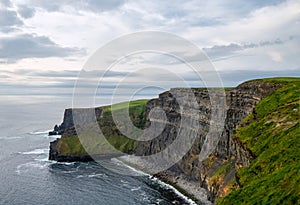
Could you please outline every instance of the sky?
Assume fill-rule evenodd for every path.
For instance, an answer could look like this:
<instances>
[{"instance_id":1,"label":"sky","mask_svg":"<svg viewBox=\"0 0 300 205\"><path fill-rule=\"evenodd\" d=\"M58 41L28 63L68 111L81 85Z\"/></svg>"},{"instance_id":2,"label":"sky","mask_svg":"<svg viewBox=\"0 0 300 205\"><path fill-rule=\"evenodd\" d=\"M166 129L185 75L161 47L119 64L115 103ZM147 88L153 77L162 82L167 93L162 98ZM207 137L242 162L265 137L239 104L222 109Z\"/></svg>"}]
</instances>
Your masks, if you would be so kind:
<instances>
[{"instance_id":1,"label":"sky","mask_svg":"<svg viewBox=\"0 0 300 205\"><path fill-rule=\"evenodd\" d=\"M225 86L234 86L248 79L278 76L300 76L300 0L294 0L255 0L251 1L243 0L220 0L212 1L182 0L151 1L143 0L112 0L108 1L100 0L62 0L58 1L48 0L0 0L0 95L39 95L43 94L62 95L71 95L78 74L95 51L116 38L136 32L147 31L159 31L177 35L189 41L204 51L219 74ZM147 70L130 75L129 70L115 68L106 77L104 93L111 93L117 82L126 76L143 81L151 78L153 83L157 77L154 72ZM158 65L168 67L170 60L156 56L145 55L132 57L124 64L145 67ZM178 65L175 70L187 80L190 86L202 86L188 69ZM168 81L160 90L181 86L177 78L162 72L158 74ZM146 62L149 58L156 62L151 64Z\"/></svg>"}]
</instances>

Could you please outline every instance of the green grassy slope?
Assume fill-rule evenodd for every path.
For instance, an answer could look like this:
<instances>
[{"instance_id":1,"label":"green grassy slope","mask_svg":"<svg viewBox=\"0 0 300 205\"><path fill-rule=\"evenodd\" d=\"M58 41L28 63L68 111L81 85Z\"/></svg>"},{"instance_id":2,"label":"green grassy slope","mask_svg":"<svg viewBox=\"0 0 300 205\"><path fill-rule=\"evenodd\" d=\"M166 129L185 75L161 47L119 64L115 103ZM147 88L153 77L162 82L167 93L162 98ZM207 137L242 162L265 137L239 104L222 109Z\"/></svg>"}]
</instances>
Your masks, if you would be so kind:
<instances>
[{"instance_id":1,"label":"green grassy slope","mask_svg":"<svg viewBox=\"0 0 300 205\"><path fill-rule=\"evenodd\" d=\"M282 84L282 87L258 103L255 109L257 114L252 114L245 119L238 128L236 136L255 156L249 167L241 168L237 173L237 178L240 184L240 188L233 190L226 196L217 201L218 204L300 204L300 121L300 78L276 78L262 80Z\"/></svg>"},{"instance_id":2,"label":"green grassy slope","mask_svg":"<svg viewBox=\"0 0 300 205\"><path fill-rule=\"evenodd\" d=\"M237 129L236 136L241 143L250 150L254 157L251 162L250 166L239 169L237 173L237 180L240 186L238 188L232 185L236 182L233 180L231 184L232 190L228 191L229 194L222 198L218 199L217 204L300 204L300 117L300 78L275 78L259 80L281 84L283 86L258 103L255 108L255 112L244 119ZM122 135L117 128L112 118L112 110L122 116L124 110L127 106L127 102L109 106L104 106L102 115L98 120L99 125L106 138L114 147L123 152L131 153L135 151L136 147L135 140L130 139ZM64 155L72 155L77 156L88 155L76 136L63 136L57 146L58 151ZM89 153L98 154L105 154L109 152L108 143L102 141L97 139L99 133L93 131L93 127L86 127L86 136L85 141L80 141L89 148ZM146 119L145 111L147 100L131 101L129 107L130 117L136 127L144 128ZM212 181L221 179L224 174L234 169L234 161L227 161L212 177ZM213 159L206 159L209 165Z\"/></svg>"},{"instance_id":3,"label":"green grassy slope","mask_svg":"<svg viewBox=\"0 0 300 205\"><path fill-rule=\"evenodd\" d=\"M120 133L112 118L112 109L117 112L118 115L122 115L126 109L129 109L129 115L132 121L135 126L140 128L144 128L146 120L146 112L145 114L147 100L137 100L135 101L131 101L128 107L128 102L120 103L110 106L104 106L102 114L97 120L100 128L106 140L99 137L100 135L97 128L93 127L96 125L85 125L82 135L85 136L79 139L77 135L68 134L68 131L62 136L57 145L57 150L61 155L76 156L84 156L88 155L86 151L90 154L96 155L101 154L112 154L110 146L111 145L121 152L129 153L133 153L136 148L136 141L132 139L126 137ZM109 143L108 145L107 140Z\"/></svg>"}]
</instances>

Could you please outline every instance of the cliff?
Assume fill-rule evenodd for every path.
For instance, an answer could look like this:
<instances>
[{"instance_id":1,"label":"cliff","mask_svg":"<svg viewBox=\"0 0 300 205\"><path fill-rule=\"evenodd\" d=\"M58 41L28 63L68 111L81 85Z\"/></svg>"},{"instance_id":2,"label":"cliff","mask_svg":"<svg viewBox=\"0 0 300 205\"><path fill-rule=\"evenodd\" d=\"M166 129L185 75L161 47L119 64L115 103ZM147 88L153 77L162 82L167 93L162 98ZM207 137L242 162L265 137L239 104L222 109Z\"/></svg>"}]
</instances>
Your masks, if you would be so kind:
<instances>
[{"instance_id":1,"label":"cliff","mask_svg":"<svg viewBox=\"0 0 300 205\"><path fill-rule=\"evenodd\" d=\"M232 204L235 198L237 203L250 203L254 196L257 201L266 199L264 193L271 199L278 203L282 199L277 192L274 196L269 196L268 191L273 194L275 188L282 191L286 200L299 200L299 193L285 183L284 172L288 178L295 174L299 175L299 166L296 162L300 158L299 154L299 79L295 78L268 79L248 81L231 90L226 90L226 117L223 131L216 147L209 157L200 163L199 156L209 129L212 109L208 91L204 89L192 89L199 106L199 112L182 117L179 105L172 94L177 93L185 102L192 101L186 93L186 89L178 88L160 94L158 98L148 101L146 106L133 107L131 114L134 124L142 128L151 126L151 123L161 123L157 120L161 116L155 116L155 112L149 115L152 108L158 107L164 110L168 122L160 135L149 141L132 141L124 136L117 130L110 113L103 117L103 108L98 108L97 118L108 138L112 136L111 144L126 148L122 150L128 153L145 156L157 153L163 150L173 142L179 132L181 119L195 115L200 115L199 120L200 127L197 131L197 137L187 154L175 165L164 172L158 173L159 177L176 185L180 178L191 183L197 183L208 191L208 198L213 202ZM60 130L63 134L62 138L51 143L49 158L53 160L69 161L74 160L89 160L88 156L81 146L71 121L71 111L66 111ZM261 185L265 188L265 192L255 192L255 186L250 179L260 184L265 180L268 187ZM273 181L269 178L273 173L279 187L272 185ZM299 184L299 177L290 178L292 183ZM185 129L192 129L192 125L185 125ZM288 152L283 156L279 156L280 152ZM284 144L285 140L289 141L288 145ZM277 155L272 154L275 148ZM185 103L186 107L190 103ZM253 197L247 195L251 193Z\"/></svg>"},{"instance_id":2,"label":"cliff","mask_svg":"<svg viewBox=\"0 0 300 205\"><path fill-rule=\"evenodd\" d=\"M110 144L114 146L116 149L128 154L135 152L136 146L135 140L125 137L118 129L112 117L112 106L102 106L104 107L90 108L86 108L66 109L64 114L63 123L59 126L54 126L59 128L59 132L62 134L61 138L50 143L49 160L62 161L66 161L70 162L75 161L91 161L92 159L90 155L101 158L101 157L116 156L120 154L111 149ZM134 125L141 128L144 127L146 104L148 100L139 100L129 103L129 109L130 117ZM77 112L75 116L81 118L76 120L81 123L80 125L81 133L85 137L80 139L77 134L76 130L74 126L73 116L73 112ZM126 110L127 102L114 105L115 111L122 115ZM93 112L97 120L97 125L95 125L90 117ZM101 133L107 139L105 140L100 138ZM98 129L94 126L99 126L102 132ZM105 141L109 141L109 144Z\"/></svg>"},{"instance_id":3,"label":"cliff","mask_svg":"<svg viewBox=\"0 0 300 205\"><path fill-rule=\"evenodd\" d=\"M219 171L214 177L215 185L223 187L225 197L217 199L218 204L300 204L300 176L300 165L299 161L300 157L300 127L299 118L300 114L299 110L300 106L300 78L279 78L277 79L267 79L268 82L280 85L278 89L267 96L258 103L253 111L239 123L234 138L236 150L246 150L247 155L242 157L250 160L245 164L239 162L234 164L236 173L233 183L227 187L223 185L227 175L233 169L227 169L225 161L223 168L223 173Z\"/></svg>"},{"instance_id":4,"label":"cliff","mask_svg":"<svg viewBox=\"0 0 300 205\"><path fill-rule=\"evenodd\" d=\"M226 92L227 114L223 131L219 142L214 152L210 155L208 159L199 164L199 155L210 125L211 105L208 91L201 89L194 89L193 91L196 97L202 117L200 122L201 126L198 132L198 136L190 150L178 163L165 173L160 173L167 181L171 171L175 175L183 174L192 181L199 181L201 186L206 188L209 192L209 200L213 201L217 198L226 194L226 188L235 178L236 171L235 166L248 166L253 157L250 151L243 147L234 136L237 126L245 117L254 112L254 107L262 99L280 87L280 85L275 83L256 81L241 84L236 88ZM170 123L167 124L164 132L153 140L144 142L137 142L137 154L142 155L150 155L161 151L171 144L176 137L180 127L180 120L182 117L178 105L170 92L182 93L183 97L186 89L172 89L171 91L160 94L158 99L154 99L149 102L147 106L147 110L151 110L151 108L159 106L164 110ZM225 165L229 171L222 178L222 183L215 176ZM187 97L184 101L191 101ZM150 123L149 116L146 123Z\"/></svg>"},{"instance_id":5,"label":"cliff","mask_svg":"<svg viewBox=\"0 0 300 205\"><path fill-rule=\"evenodd\" d=\"M51 131L50 130L49 135L61 135L68 129L74 127L73 116L73 111L76 110L78 113L79 111L82 118L82 119L86 119L85 121L81 120L85 124L91 123L91 118L90 120L87 116L87 113L91 112L95 112L96 117L97 116L100 116L102 112L102 108L100 107L96 107L98 108L85 108L79 109L81 108L73 109L70 108L65 110L63 118L63 122L58 126L59 125L55 125L53 131Z\"/></svg>"}]
</instances>

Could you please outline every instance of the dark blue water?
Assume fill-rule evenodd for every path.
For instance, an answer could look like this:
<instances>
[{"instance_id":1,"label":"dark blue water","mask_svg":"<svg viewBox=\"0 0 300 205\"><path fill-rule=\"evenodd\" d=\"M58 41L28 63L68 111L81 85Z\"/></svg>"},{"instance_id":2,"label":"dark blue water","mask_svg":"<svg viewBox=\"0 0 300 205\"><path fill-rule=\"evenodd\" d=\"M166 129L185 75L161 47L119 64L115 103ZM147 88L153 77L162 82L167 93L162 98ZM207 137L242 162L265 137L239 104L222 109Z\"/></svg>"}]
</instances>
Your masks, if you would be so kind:
<instances>
[{"instance_id":1,"label":"dark blue water","mask_svg":"<svg viewBox=\"0 0 300 205\"><path fill-rule=\"evenodd\" d=\"M59 163L47 161L49 142L55 138L49 138L46 133L41 131L51 129L55 123L61 122L64 108L69 107L70 103L69 99L54 99L50 97L45 97L37 99L33 97L21 98L11 97L1 98L0 117L0 185L0 205L9 204L49 204L80 205L103 204L107 205L128 204L188 204L193 203L180 195L176 194L174 190L158 181L151 179L148 175L138 176L131 176L121 175L106 169L95 163ZM116 166L123 166L112 160L106 162L114 164Z\"/></svg>"}]
</instances>

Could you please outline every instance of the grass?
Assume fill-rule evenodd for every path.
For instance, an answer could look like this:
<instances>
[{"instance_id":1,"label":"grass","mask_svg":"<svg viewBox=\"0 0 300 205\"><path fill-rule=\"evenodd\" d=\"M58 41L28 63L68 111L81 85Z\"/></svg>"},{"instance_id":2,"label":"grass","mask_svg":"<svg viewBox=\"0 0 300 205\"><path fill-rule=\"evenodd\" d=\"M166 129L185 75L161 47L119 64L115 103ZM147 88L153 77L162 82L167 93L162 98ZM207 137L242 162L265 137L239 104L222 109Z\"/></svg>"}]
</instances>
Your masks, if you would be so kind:
<instances>
[{"instance_id":1,"label":"grass","mask_svg":"<svg viewBox=\"0 0 300 205\"><path fill-rule=\"evenodd\" d=\"M127 117L127 109L129 112L129 114L131 122L137 127L143 129L145 125L146 119L146 112L145 114L146 108L146 104L149 100L141 99L143 100L138 100L127 102L123 102L103 107L103 112L102 117L107 118L109 118L111 122L112 120L112 112L116 115L121 119L126 119L123 117ZM101 122L101 119L98 120Z\"/></svg>"},{"instance_id":2,"label":"grass","mask_svg":"<svg viewBox=\"0 0 300 205\"><path fill-rule=\"evenodd\" d=\"M79 140L78 136L62 136L58 143L57 148L58 152L62 155L79 156L85 156L89 153L90 155L109 154L114 154L116 149L124 153L134 153L136 148L136 141L123 135L119 130L116 125L112 117L112 111L117 112L118 115L122 115L126 114L125 110L129 108L129 115L134 125L142 129L144 128L146 120L146 112L145 114L147 100L138 100L129 102L129 107L127 102L120 103L110 106L104 106L103 109L102 116L98 118L99 127L94 127L96 125L85 125L82 130L81 136ZM135 132L128 132L134 136ZM99 128L100 128L103 134L102 136L100 132ZM112 146L115 148L113 150Z\"/></svg>"},{"instance_id":3,"label":"grass","mask_svg":"<svg viewBox=\"0 0 300 205\"><path fill-rule=\"evenodd\" d=\"M229 194L217 200L217 204L300 204L300 127L299 119L300 115L300 78L273 78L271 79L263 79L259 81L279 84L283 86L259 102L255 108L257 114L252 114L245 118L238 128L235 134L237 138L254 156L250 166L239 169L237 173L237 180L240 185L239 188L230 190ZM135 140L130 139L122 135L112 119L112 111L118 113L118 115L123 116L127 107L128 103L124 102L111 106L104 106L102 115L98 120L99 125L107 141L117 149L123 152L131 153L135 151L136 147ZM86 139L80 142L88 148L88 152L98 154L110 152L109 144L103 139L99 139L99 133L91 132L92 128L86 127ZM67 137L63 136L56 147L62 154L71 155L83 155L87 154L80 143L78 137ZM138 100L129 103L129 109L130 117L134 125L140 128L144 128L146 119L145 116L145 111L147 100ZM227 161L213 174L212 179L218 179L230 172L231 162ZM210 159L206 161L209 166L212 166L214 159Z\"/></svg>"},{"instance_id":4,"label":"grass","mask_svg":"<svg viewBox=\"0 0 300 205\"><path fill-rule=\"evenodd\" d=\"M56 147L60 155L67 156L65 155L74 156L86 156L88 155L85 149L83 148L81 143L80 142L78 137L77 136L71 137L61 137L61 138L58 143Z\"/></svg>"},{"instance_id":5,"label":"grass","mask_svg":"<svg viewBox=\"0 0 300 205\"><path fill-rule=\"evenodd\" d=\"M242 168L237 172L237 177L241 186L226 196L217 200L218 204L300 204L300 165L299 161L300 157L300 125L299 121L300 111L300 78L276 78L274 79L263 79L264 82L280 83L283 86L258 103L256 107L257 117L252 114L243 120L237 131L236 136L253 154L255 157L251 162L250 166Z\"/></svg>"},{"instance_id":6,"label":"grass","mask_svg":"<svg viewBox=\"0 0 300 205\"><path fill-rule=\"evenodd\" d=\"M230 170L232 166L233 165L231 161L226 161L228 162L224 162L219 169L215 172L214 173L210 179L210 181L214 182L214 181L218 180L218 179L223 177L229 170L230 172Z\"/></svg>"}]
</instances>

